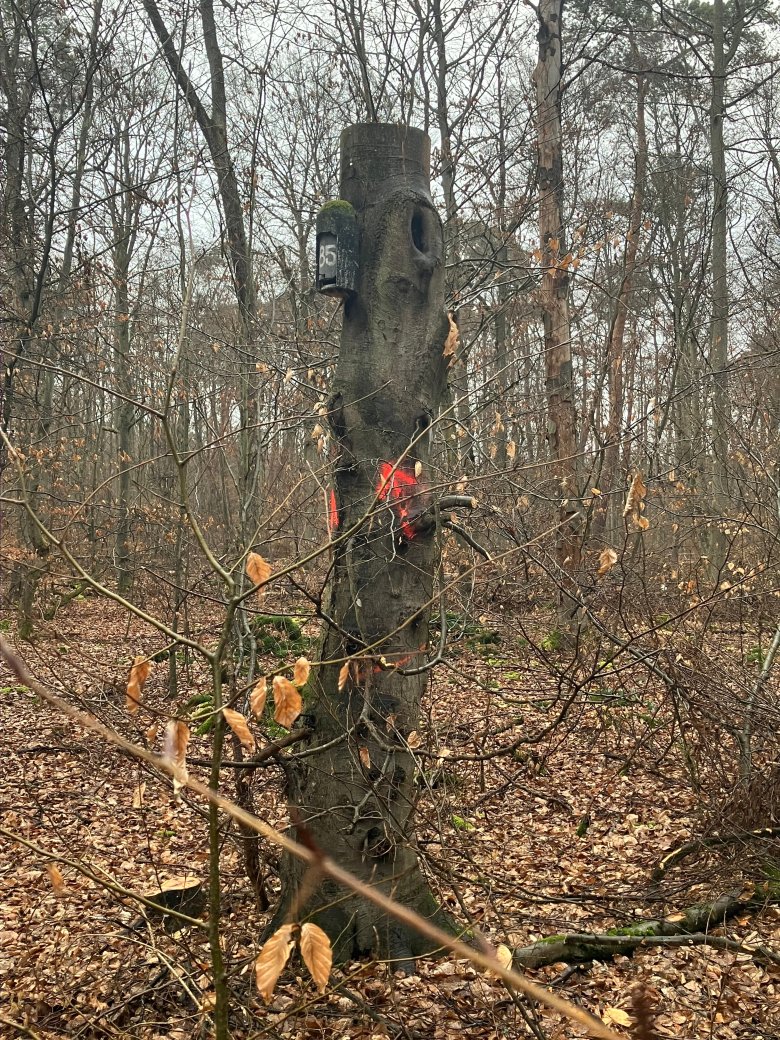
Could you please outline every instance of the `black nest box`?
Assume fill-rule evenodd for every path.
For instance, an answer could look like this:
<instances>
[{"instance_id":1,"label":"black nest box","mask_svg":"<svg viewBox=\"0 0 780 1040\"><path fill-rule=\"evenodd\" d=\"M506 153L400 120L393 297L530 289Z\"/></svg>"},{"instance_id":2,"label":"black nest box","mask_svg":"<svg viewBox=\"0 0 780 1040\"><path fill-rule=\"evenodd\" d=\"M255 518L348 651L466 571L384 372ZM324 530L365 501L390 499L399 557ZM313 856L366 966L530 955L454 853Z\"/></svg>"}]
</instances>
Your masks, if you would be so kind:
<instances>
[{"instance_id":1,"label":"black nest box","mask_svg":"<svg viewBox=\"0 0 780 1040\"><path fill-rule=\"evenodd\" d=\"M359 251L359 233L356 213L351 204L343 200L335 200L325 204L318 214L316 230L316 286L318 291L326 295L346 300L357 291Z\"/></svg>"}]
</instances>

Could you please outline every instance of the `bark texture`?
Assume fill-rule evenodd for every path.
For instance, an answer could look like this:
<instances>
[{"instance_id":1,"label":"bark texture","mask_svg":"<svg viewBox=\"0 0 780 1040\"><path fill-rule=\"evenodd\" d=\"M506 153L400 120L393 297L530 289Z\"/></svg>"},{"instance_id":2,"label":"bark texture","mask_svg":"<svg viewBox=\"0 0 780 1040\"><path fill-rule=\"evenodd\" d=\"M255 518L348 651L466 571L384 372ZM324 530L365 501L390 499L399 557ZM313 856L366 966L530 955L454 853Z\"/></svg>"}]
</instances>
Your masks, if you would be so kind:
<instances>
[{"instance_id":1,"label":"bark texture","mask_svg":"<svg viewBox=\"0 0 780 1040\"><path fill-rule=\"evenodd\" d=\"M310 840L342 866L429 917L442 918L420 871L414 846L415 761L407 740L416 729L427 673L403 674L424 663L435 572L440 557L434 526L413 520L431 504L425 488L431 427L444 389L447 359L442 355L449 324L444 309L444 255L442 225L429 193L429 140L421 131L382 124L362 124L346 129L341 142L341 195L358 213L361 241L358 291L345 305L341 348L329 414L337 453L334 472L337 517L328 615L332 620L324 636L320 667L311 687L302 723L314 731L309 747L289 768L289 797L300 840ZM313 893L295 863L286 864L286 897L276 920L289 913L315 919L331 936L337 958L346 959L372 951L407 965L426 948L426 942L363 901L325 881Z\"/></svg>"}]
</instances>

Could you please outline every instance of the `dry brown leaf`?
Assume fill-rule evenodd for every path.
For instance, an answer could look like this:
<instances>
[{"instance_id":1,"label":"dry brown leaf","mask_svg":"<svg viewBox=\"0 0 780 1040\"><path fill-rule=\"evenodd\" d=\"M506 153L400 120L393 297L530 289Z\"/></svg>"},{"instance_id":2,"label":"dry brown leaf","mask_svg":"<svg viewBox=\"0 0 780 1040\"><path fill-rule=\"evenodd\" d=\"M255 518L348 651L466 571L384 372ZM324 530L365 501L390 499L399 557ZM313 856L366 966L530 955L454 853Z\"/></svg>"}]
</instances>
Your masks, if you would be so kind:
<instances>
[{"instance_id":1,"label":"dry brown leaf","mask_svg":"<svg viewBox=\"0 0 780 1040\"><path fill-rule=\"evenodd\" d=\"M65 882L62 874L56 864L52 863L48 863L46 867L53 890L56 896L61 896L65 890Z\"/></svg>"},{"instance_id":2,"label":"dry brown leaf","mask_svg":"<svg viewBox=\"0 0 780 1040\"><path fill-rule=\"evenodd\" d=\"M370 754L367 747L361 746L359 749L359 758L362 765L366 770L369 770L371 766Z\"/></svg>"},{"instance_id":3,"label":"dry brown leaf","mask_svg":"<svg viewBox=\"0 0 780 1040\"><path fill-rule=\"evenodd\" d=\"M632 1018L625 1010L615 1007L606 1007L602 1019L609 1025L632 1026Z\"/></svg>"},{"instance_id":4,"label":"dry brown leaf","mask_svg":"<svg viewBox=\"0 0 780 1040\"><path fill-rule=\"evenodd\" d=\"M640 530L647 530L649 526L649 521L640 515L645 510L645 499L647 492L647 488L643 480L641 472L637 471L634 476L628 492L623 512L623 517L631 519Z\"/></svg>"},{"instance_id":5,"label":"dry brown leaf","mask_svg":"<svg viewBox=\"0 0 780 1040\"><path fill-rule=\"evenodd\" d=\"M159 727L157 723L153 723L146 731L145 735L147 741L149 745L153 745L155 742L159 731Z\"/></svg>"},{"instance_id":6,"label":"dry brown leaf","mask_svg":"<svg viewBox=\"0 0 780 1040\"><path fill-rule=\"evenodd\" d=\"M346 661L342 666L339 672L338 679L338 689L339 691L343 690L346 685L349 678L350 670L350 662Z\"/></svg>"},{"instance_id":7,"label":"dry brown leaf","mask_svg":"<svg viewBox=\"0 0 780 1040\"><path fill-rule=\"evenodd\" d=\"M303 686L308 680L311 668L310 662L304 657L300 657L295 663L294 667L293 682L297 687Z\"/></svg>"},{"instance_id":8,"label":"dry brown leaf","mask_svg":"<svg viewBox=\"0 0 780 1040\"><path fill-rule=\"evenodd\" d=\"M326 933L319 927L312 923L306 923L301 926L300 941L301 956L313 979L319 992L323 993L327 985L331 970L333 957L330 941Z\"/></svg>"},{"instance_id":9,"label":"dry brown leaf","mask_svg":"<svg viewBox=\"0 0 780 1040\"><path fill-rule=\"evenodd\" d=\"M617 562L618 556L615 550L610 547L606 547L599 555L599 567L597 573L598 576L602 576L609 572Z\"/></svg>"},{"instance_id":10,"label":"dry brown leaf","mask_svg":"<svg viewBox=\"0 0 780 1040\"><path fill-rule=\"evenodd\" d=\"M415 730L410 733L407 739L407 744L409 748L414 749L419 748L422 742L419 733Z\"/></svg>"},{"instance_id":11,"label":"dry brown leaf","mask_svg":"<svg viewBox=\"0 0 780 1040\"><path fill-rule=\"evenodd\" d=\"M303 704L300 693L289 680L281 676L276 676L273 680L274 701L275 705L274 718L277 723L289 730L301 712Z\"/></svg>"},{"instance_id":12,"label":"dry brown leaf","mask_svg":"<svg viewBox=\"0 0 780 1040\"><path fill-rule=\"evenodd\" d=\"M228 725L240 742L242 746L249 754L253 754L256 750L256 744L254 736L250 730L246 719L240 712L227 708L223 708L222 713Z\"/></svg>"},{"instance_id":13,"label":"dry brown leaf","mask_svg":"<svg viewBox=\"0 0 780 1040\"><path fill-rule=\"evenodd\" d=\"M639 512L640 504L646 494L646 487L644 484L641 472L637 471L634 476L630 486L623 512L623 516L626 517Z\"/></svg>"},{"instance_id":14,"label":"dry brown leaf","mask_svg":"<svg viewBox=\"0 0 780 1040\"><path fill-rule=\"evenodd\" d=\"M257 585L261 585L268 581L272 571L271 565L260 555L253 552L249 552L246 562L246 572L252 582Z\"/></svg>"},{"instance_id":15,"label":"dry brown leaf","mask_svg":"<svg viewBox=\"0 0 780 1040\"><path fill-rule=\"evenodd\" d=\"M262 715L265 707L267 695L267 682L265 678L261 678L254 687L250 696L250 708L253 714L259 719Z\"/></svg>"},{"instance_id":16,"label":"dry brown leaf","mask_svg":"<svg viewBox=\"0 0 780 1040\"><path fill-rule=\"evenodd\" d=\"M293 931L296 926L292 924L284 924L268 940L262 948L255 962L255 976L258 989L266 1004L270 1003L276 984L293 948Z\"/></svg>"},{"instance_id":17,"label":"dry brown leaf","mask_svg":"<svg viewBox=\"0 0 780 1040\"><path fill-rule=\"evenodd\" d=\"M512 966L513 959L511 950L504 944L499 944L496 949L496 957L500 965L505 969L509 970Z\"/></svg>"},{"instance_id":18,"label":"dry brown leaf","mask_svg":"<svg viewBox=\"0 0 780 1040\"><path fill-rule=\"evenodd\" d=\"M135 714L140 706L143 687L151 672L152 662L146 657L141 655L135 657L127 683L126 698L126 709L131 714Z\"/></svg>"},{"instance_id":19,"label":"dry brown leaf","mask_svg":"<svg viewBox=\"0 0 780 1040\"><path fill-rule=\"evenodd\" d=\"M132 799L132 808L141 808L144 803L144 798L146 787L146 782L141 782L135 786Z\"/></svg>"},{"instance_id":20,"label":"dry brown leaf","mask_svg":"<svg viewBox=\"0 0 780 1040\"><path fill-rule=\"evenodd\" d=\"M454 358L459 340L459 331L451 312L448 313L449 330L445 342L443 350L443 356L447 357Z\"/></svg>"},{"instance_id":21,"label":"dry brown leaf","mask_svg":"<svg viewBox=\"0 0 780 1040\"><path fill-rule=\"evenodd\" d=\"M190 737L190 731L186 724L180 720L170 719L166 725L165 729L163 749L163 756L174 766L173 786L174 796L178 798L180 791L187 781L188 775L186 764L186 757L187 747Z\"/></svg>"}]
</instances>

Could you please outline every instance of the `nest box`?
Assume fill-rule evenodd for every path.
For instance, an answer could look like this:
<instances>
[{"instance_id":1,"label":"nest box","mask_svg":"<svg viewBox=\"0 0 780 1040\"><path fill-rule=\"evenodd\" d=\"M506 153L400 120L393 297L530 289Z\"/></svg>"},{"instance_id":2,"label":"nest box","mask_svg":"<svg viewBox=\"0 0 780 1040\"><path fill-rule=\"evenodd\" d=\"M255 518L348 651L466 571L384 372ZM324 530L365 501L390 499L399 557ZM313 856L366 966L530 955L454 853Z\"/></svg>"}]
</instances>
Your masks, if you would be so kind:
<instances>
[{"instance_id":1,"label":"nest box","mask_svg":"<svg viewBox=\"0 0 780 1040\"><path fill-rule=\"evenodd\" d=\"M319 212L317 218L316 250L317 258L316 288L323 294L345 299L354 294L357 288L359 253L359 234L356 213L350 203L342 200L335 200L326 204Z\"/></svg>"}]
</instances>

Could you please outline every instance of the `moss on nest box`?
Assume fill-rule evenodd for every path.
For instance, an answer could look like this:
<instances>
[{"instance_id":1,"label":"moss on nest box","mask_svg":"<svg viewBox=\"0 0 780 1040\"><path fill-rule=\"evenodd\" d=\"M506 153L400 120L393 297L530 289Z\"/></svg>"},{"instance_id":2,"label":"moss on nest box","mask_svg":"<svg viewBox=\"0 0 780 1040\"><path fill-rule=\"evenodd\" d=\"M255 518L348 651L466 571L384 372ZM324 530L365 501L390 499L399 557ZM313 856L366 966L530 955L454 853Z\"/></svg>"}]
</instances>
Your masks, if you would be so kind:
<instances>
[{"instance_id":1,"label":"moss on nest box","mask_svg":"<svg viewBox=\"0 0 780 1040\"><path fill-rule=\"evenodd\" d=\"M320 212L322 214L338 212L345 215L356 213L353 207L347 200L335 199L326 203L321 207Z\"/></svg>"}]
</instances>

